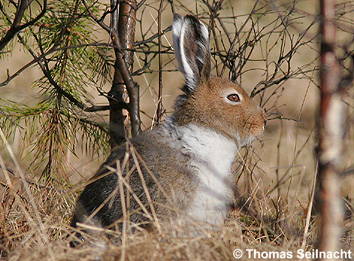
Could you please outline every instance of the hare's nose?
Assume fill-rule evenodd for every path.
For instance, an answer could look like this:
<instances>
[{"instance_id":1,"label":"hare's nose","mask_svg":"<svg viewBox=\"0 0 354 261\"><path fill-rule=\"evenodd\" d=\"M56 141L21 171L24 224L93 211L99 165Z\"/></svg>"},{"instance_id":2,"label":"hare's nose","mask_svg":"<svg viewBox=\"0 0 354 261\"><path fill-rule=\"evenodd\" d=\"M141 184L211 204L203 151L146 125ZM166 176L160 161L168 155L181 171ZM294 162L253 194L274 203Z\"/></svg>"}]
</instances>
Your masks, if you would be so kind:
<instances>
[{"instance_id":1,"label":"hare's nose","mask_svg":"<svg viewBox=\"0 0 354 261\"><path fill-rule=\"evenodd\" d=\"M266 120L266 113L264 109L262 107L258 106L257 107L258 111L263 115L261 116L265 119L263 120Z\"/></svg>"},{"instance_id":2,"label":"hare's nose","mask_svg":"<svg viewBox=\"0 0 354 261\"><path fill-rule=\"evenodd\" d=\"M261 113L263 119L264 127L266 126L267 122L266 113L264 109L259 106L258 105L258 109L262 112Z\"/></svg>"}]
</instances>

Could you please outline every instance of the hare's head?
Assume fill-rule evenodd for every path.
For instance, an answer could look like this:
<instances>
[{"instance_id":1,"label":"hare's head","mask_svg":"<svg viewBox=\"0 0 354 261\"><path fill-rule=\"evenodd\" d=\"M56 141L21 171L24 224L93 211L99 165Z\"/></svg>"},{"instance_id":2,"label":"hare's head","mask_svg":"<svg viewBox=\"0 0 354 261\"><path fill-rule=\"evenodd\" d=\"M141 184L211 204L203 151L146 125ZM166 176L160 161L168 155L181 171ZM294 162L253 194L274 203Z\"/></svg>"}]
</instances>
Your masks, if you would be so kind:
<instances>
[{"instance_id":1,"label":"hare's head","mask_svg":"<svg viewBox=\"0 0 354 261\"><path fill-rule=\"evenodd\" d=\"M235 140L242 145L251 141L254 137L263 133L265 122L265 118L263 110L257 106L240 86L228 80L217 77L211 77L210 72L211 68L208 27L193 16L188 16L182 17L175 14L173 26L173 35L174 47L180 71L185 75L185 84L183 88L184 94L179 97L176 103L176 111L174 115L175 121L180 125L185 125L191 123L198 124L210 128Z\"/></svg>"}]
</instances>

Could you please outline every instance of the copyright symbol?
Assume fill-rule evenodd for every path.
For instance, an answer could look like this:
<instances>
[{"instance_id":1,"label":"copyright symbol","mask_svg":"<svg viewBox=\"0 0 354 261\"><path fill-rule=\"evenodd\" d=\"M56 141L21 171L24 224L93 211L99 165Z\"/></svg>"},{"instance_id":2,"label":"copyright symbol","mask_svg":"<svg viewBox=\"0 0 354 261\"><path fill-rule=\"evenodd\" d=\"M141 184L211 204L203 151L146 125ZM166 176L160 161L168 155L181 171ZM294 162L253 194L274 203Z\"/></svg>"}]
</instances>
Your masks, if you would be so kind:
<instances>
[{"instance_id":1,"label":"copyright symbol","mask_svg":"<svg viewBox=\"0 0 354 261\"><path fill-rule=\"evenodd\" d=\"M240 249L235 249L233 252L233 257L236 259L240 259L243 255L243 251Z\"/></svg>"}]
</instances>

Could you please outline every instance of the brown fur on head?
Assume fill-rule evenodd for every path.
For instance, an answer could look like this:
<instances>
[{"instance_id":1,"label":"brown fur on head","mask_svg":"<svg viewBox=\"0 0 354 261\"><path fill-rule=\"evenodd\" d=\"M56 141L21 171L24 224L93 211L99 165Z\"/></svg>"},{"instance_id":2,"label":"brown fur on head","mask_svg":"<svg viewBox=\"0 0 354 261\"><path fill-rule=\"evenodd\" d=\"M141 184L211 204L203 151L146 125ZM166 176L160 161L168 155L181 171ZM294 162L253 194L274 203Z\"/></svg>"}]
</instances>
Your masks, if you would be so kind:
<instances>
[{"instance_id":1,"label":"brown fur on head","mask_svg":"<svg viewBox=\"0 0 354 261\"><path fill-rule=\"evenodd\" d=\"M242 144L247 143L263 132L265 123L265 118L263 110L256 105L242 88L236 84L228 80L217 77L210 77L210 54L208 30L206 26L193 16L188 16L182 17L177 15L174 20L173 29L174 46L180 71L184 74L186 80L185 85L182 90L186 93L179 97L176 103L176 111L174 115L174 119L178 125L185 125L189 123L193 123L210 128L227 136Z\"/></svg>"},{"instance_id":2,"label":"brown fur on head","mask_svg":"<svg viewBox=\"0 0 354 261\"><path fill-rule=\"evenodd\" d=\"M178 107L174 115L176 122L180 125L185 125L189 123L195 123L212 129L240 142L250 139L263 133L265 118L263 111L254 102L241 87L228 80L217 77L212 77L207 82L203 82L186 100L182 105ZM238 95L241 100L240 104L228 102L227 97L233 94Z\"/></svg>"}]
</instances>

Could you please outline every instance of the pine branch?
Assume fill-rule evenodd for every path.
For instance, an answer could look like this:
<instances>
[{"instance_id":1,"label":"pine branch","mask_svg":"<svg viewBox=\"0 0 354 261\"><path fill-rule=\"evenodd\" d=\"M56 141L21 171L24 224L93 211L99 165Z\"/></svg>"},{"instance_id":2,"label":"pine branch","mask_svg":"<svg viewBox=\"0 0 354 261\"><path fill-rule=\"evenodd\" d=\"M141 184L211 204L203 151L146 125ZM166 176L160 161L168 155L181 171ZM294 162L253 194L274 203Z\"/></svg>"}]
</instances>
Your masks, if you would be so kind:
<instances>
[{"instance_id":1,"label":"pine branch","mask_svg":"<svg viewBox=\"0 0 354 261\"><path fill-rule=\"evenodd\" d=\"M17 33L26 28L34 24L44 16L47 10L47 0L44 0L43 5L42 7L41 5L41 11L36 17L32 19L28 22L24 24L20 25L22 19L26 10L30 5L33 1L23 0L21 0L17 8L14 20L11 25L10 29L6 32L5 36L1 39L0 40L0 51L5 48L6 45L15 37ZM4 13L5 13L3 5L2 5L0 1L0 10Z\"/></svg>"}]
</instances>

